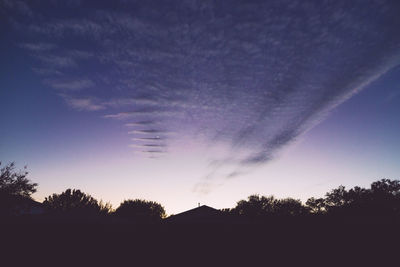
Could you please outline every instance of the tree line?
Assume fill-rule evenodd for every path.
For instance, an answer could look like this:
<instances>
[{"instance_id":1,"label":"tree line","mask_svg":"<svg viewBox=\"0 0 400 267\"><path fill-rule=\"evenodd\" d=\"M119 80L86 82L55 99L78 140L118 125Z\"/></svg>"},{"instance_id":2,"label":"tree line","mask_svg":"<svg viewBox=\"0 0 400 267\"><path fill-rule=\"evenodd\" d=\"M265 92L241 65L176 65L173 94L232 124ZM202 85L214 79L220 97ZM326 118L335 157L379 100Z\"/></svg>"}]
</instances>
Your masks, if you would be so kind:
<instances>
[{"instance_id":1,"label":"tree line","mask_svg":"<svg viewBox=\"0 0 400 267\"><path fill-rule=\"evenodd\" d=\"M310 197L304 204L298 199L288 198L278 199L273 196L267 196L253 195L249 196L247 200L240 200L234 208L223 210L228 214L247 217L248 218L257 219L268 218L272 216L288 217L315 216L348 217L385 217L400 218L400 180L381 179L372 183L369 188L362 188L357 186L348 190L342 185L326 193L325 197L319 198Z\"/></svg>"},{"instance_id":2,"label":"tree line","mask_svg":"<svg viewBox=\"0 0 400 267\"><path fill-rule=\"evenodd\" d=\"M138 199L134 199L124 200L117 209L113 209L111 203L105 203L96 199L89 194L85 193L78 189L67 189L59 194L53 194L45 198L42 204L46 214L51 216L74 217L113 216L121 218L132 219L144 222L152 222L160 220L166 217L166 212L163 206L157 202ZM0 215L5 216L14 216L22 213L31 207L33 200L31 195L36 192L38 184L30 181L27 177L28 173L25 166L23 170L15 171L15 163L11 162L0 169Z\"/></svg>"},{"instance_id":3,"label":"tree line","mask_svg":"<svg viewBox=\"0 0 400 267\"><path fill-rule=\"evenodd\" d=\"M304 204L298 199L288 198L278 199L273 196L250 195L247 199L238 201L234 208L221 210L226 216L245 218L251 220L262 220L274 217L289 217L293 218L319 216L328 216L347 217L354 216L363 217L400 218L400 181L396 180L382 179L372 183L369 188L362 188L357 186L348 190L342 186L327 192L323 198L309 198ZM110 203L106 203L97 200L90 195L77 189L68 189L59 194L53 194L45 198L42 205L48 215L80 217L97 216L111 216L143 222L155 222L160 221L166 217L166 211L160 203L139 199L124 200L114 211ZM0 216L11 216L16 215L29 206L30 201L33 202L31 195L36 192L37 184L32 182L27 178L28 172L26 168L16 172L14 163L9 163L0 169Z\"/></svg>"}]
</instances>

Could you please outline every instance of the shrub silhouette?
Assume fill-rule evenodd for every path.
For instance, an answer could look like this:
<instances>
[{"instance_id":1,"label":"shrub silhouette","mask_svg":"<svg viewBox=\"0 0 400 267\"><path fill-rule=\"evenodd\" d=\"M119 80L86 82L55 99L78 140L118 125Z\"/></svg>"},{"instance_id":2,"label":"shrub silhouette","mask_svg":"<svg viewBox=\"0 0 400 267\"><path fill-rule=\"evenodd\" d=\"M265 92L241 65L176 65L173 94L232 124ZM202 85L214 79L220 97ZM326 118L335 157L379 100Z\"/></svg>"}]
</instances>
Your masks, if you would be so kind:
<instances>
[{"instance_id":1,"label":"shrub silhouette","mask_svg":"<svg viewBox=\"0 0 400 267\"><path fill-rule=\"evenodd\" d=\"M80 191L76 189L68 189L60 194L54 194L50 196L45 198L43 204L49 213L66 214L80 216L107 215L111 210L111 205L107 203L105 204L99 202L91 196Z\"/></svg>"},{"instance_id":2,"label":"shrub silhouette","mask_svg":"<svg viewBox=\"0 0 400 267\"><path fill-rule=\"evenodd\" d=\"M14 215L20 211L28 208L27 204L28 204L31 199L31 194L36 192L37 183L33 183L26 178L28 174L25 166L23 170L19 171L15 171L15 163L13 162L6 165L0 169L0 214L7 215Z\"/></svg>"},{"instance_id":3,"label":"shrub silhouette","mask_svg":"<svg viewBox=\"0 0 400 267\"><path fill-rule=\"evenodd\" d=\"M131 219L140 222L156 222L166 217L166 213L164 207L160 204L156 202L152 201L148 201L139 199L133 200L127 200L123 201L120 205L115 211L115 215L122 218Z\"/></svg>"}]
</instances>

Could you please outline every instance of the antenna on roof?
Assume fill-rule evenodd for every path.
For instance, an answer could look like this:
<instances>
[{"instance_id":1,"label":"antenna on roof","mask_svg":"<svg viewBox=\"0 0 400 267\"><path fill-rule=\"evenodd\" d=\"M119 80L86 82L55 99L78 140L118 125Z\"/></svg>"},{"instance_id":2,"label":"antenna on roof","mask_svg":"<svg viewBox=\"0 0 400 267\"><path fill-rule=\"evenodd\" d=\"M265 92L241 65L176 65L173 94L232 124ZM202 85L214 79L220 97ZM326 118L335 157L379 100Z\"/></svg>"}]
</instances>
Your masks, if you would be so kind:
<instances>
[{"instance_id":1,"label":"antenna on roof","mask_svg":"<svg viewBox=\"0 0 400 267\"><path fill-rule=\"evenodd\" d=\"M200 207L200 201L198 204L198 207Z\"/></svg>"}]
</instances>

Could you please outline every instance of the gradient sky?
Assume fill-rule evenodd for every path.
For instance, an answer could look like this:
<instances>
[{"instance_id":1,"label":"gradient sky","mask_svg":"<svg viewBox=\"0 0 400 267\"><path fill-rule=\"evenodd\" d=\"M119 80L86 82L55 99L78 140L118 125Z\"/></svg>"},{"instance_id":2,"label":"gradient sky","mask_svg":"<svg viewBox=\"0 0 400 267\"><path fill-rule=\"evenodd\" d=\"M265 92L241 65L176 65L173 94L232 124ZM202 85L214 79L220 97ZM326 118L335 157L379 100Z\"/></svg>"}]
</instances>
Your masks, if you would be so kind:
<instances>
[{"instance_id":1,"label":"gradient sky","mask_svg":"<svg viewBox=\"0 0 400 267\"><path fill-rule=\"evenodd\" d=\"M169 214L195 207L198 202L218 208L233 207L237 201L255 193L303 199L313 196L320 196L341 184L350 187L357 185L368 186L372 181L383 178L398 179L400 170L400 15L400 3L396 1L157 1L33 1L0 0L0 162L15 161L20 168L28 164L30 179L40 184L34 198L40 200L52 193L59 193L69 187L78 188L117 207L123 199L142 198L162 202Z\"/></svg>"}]
</instances>

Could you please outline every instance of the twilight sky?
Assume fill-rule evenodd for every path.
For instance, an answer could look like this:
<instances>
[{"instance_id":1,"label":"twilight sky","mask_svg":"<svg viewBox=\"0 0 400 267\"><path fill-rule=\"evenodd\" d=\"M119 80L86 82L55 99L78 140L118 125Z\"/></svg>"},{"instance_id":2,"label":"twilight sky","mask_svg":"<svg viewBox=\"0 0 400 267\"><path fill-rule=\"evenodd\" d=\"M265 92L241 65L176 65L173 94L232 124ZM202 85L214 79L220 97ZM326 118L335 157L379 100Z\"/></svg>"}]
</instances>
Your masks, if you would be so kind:
<instances>
[{"instance_id":1,"label":"twilight sky","mask_svg":"<svg viewBox=\"0 0 400 267\"><path fill-rule=\"evenodd\" d=\"M129 198L144 198L161 202L170 214L194 207L199 202L218 208L231 207L239 200L253 193L305 199L312 196L321 196L327 191L341 184L366 186L372 181L382 178L399 179L400 168L400 2L396 0L312 1L301 0L253 1L122 1L0 0L0 162L16 161L19 167L28 165L31 180L40 183L35 198L39 200L52 193L58 193L69 187L78 188L117 207L122 200Z\"/></svg>"}]
</instances>

